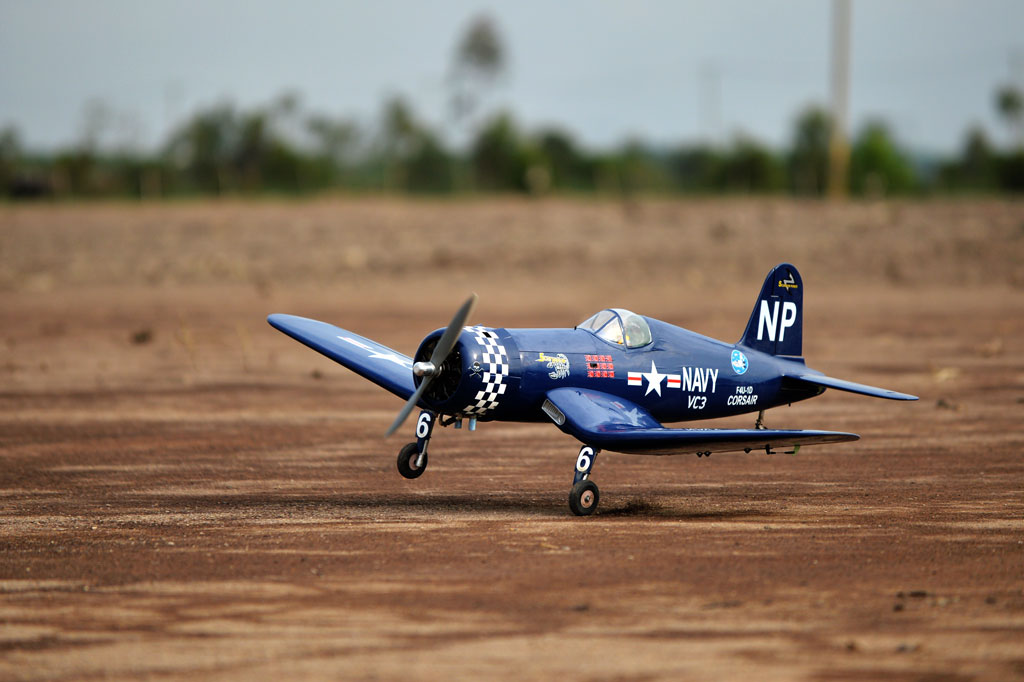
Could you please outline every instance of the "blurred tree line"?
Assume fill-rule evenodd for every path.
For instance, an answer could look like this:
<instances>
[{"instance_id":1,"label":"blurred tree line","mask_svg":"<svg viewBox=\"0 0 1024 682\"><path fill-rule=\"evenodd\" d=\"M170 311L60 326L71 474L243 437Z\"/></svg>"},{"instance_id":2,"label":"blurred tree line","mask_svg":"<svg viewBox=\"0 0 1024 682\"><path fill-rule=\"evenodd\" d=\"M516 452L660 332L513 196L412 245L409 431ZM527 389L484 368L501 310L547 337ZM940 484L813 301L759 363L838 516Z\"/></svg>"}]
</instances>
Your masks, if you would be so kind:
<instances>
[{"instance_id":1,"label":"blurred tree line","mask_svg":"<svg viewBox=\"0 0 1024 682\"><path fill-rule=\"evenodd\" d=\"M302 112L295 97L282 97L267 106L244 111L223 103L199 111L177 127L156 153L109 150L85 143L51 154L34 154L24 149L14 128L0 129L0 191L12 198L55 197L167 197L205 195L299 194L334 190L437 194L479 192L636 194L759 194L784 193L801 196L823 196L827 185L830 116L822 109L810 108L796 119L788 148L776 151L749 137L738 137L725 147L699 144L660 149L633 139L610 151L591 151L580 144L568 130L552 127L526 132L506 110L483 120L462 152L449 147L440 133L423 122L407 101L397 96L385 103L374 126L368 128L351 121ZM901 148L883 121L868 123L852 140L849 188L854 195L870 197L935 193L992 193L1024 191L1024 146L1000 151L979 128L970 130L957 157L936 161L917 162Z\"/></svg>"},{"instance_id":2,"label":"blurred tree line","mask_svg":"<svg viewBox=\"0 0 1024 682\"><path fill-rule=\"evenodd\" d=\"M493 24L486 17L473 20L457 46L448 78L450 109L445 132L425 122L405 99L396 95L384 102L375 120L367 124L305 111L297 95L285 94L263 106L243 110L225 102L199 110L174 128L160 148L143 154L129 145L101 145L102 110L87 110L85 130L79 143L52 154L37 154L23 148L15 128L0 129L0 192L12 198L121 196L142 198L205 195L284 193L295 194L336 190L442 194L471 192L661 194L784 193L802 196L823 196L826 190L831 119L824 109L813 106L796 117L787 148L775 150L749 137L739 136L727 145L693 144L661 149L633 139L610 151L586 149L569 130L553 127L525 131L508 110L485 115L483 104L503 73L504 49ZM914 158L902 148L882 120L866 124L851 140L850 191L859 197L958 192L985 193L1024 192L1024 108L1020 91L1008 86L996 92L995 107L1014 141L1008 150L995 148L980 128L969 130L958 156L941 160ZM463 142L456 145L445 141L454 137Z\"/></svg>"}]
</instances>

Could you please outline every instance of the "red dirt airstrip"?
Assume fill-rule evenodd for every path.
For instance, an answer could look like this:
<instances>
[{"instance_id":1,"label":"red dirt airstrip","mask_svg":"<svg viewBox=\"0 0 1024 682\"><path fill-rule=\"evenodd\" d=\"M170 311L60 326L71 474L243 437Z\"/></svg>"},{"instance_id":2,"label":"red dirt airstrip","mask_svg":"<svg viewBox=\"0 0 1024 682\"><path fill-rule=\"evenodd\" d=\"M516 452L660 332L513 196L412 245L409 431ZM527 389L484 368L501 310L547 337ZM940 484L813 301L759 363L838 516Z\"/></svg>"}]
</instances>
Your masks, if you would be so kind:
<instances>
[{"instance_id":1,"label":"red dirt airstrip","mask_svg":"<svg viewBox=\"0 0 1024 682\"><path fill-rule=\"evenodd\" d=\"M600 202L504 199L446 202L340 198L306 201L0 206L0 377L0 680L550 679L555 680L1024 680L1024 203L959 201L832 204L778 200ZM481 294L474 322L498 326L571 326L603 306L623 306L721 339L738 339L766 271L784 259L799 266L805 285L804 351L810 365L835 376L921 395L918 403L895 403L829 391L823 397L767 413L768 426L846 430L862 434L858 443L808 447L795 456L751 454L675 458L600 454L593 474L602 491L598 515L571 517L566 501L578 444L549 425L481 424L477 432L438 430L425 476L409 482L395 472L394 455L411 434L382 439L400 401L268 327L267 313L286 312L324 319L411 354L424 334L444 324L469 290ZM753 416L721 423L750 426Z\"/></svg>"}]
</instances>

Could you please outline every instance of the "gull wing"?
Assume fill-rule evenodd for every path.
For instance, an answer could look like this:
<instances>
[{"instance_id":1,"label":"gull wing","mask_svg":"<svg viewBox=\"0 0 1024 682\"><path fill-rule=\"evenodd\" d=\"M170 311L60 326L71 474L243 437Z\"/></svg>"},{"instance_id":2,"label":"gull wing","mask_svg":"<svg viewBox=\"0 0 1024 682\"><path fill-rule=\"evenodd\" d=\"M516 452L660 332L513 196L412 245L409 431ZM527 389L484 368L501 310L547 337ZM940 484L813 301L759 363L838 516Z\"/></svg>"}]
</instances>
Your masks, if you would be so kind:
<instances>
[{"instance_id":1,"label":"gull wing","mask_svg":"<svg viewBox=\"0 0 1024 682\"><path fill-rule=\"evenodd\" d=\"M324 322L286 314L273 314L268 317L268 323L280 331L404 399L408 399L415 391L412 370L413 362L411 358L379 343Z\"/></svg>"},{"instance_id":2,"label":"gull wing","mask_svg":"<svg viewBox=\"0 0 1024 682\"><path fill-rule=\"evenodd\" d=\"M562 430L588 445L601 449L630 454L664 455L757 450L772 448L793 448L804 445L858 440L859 436L851 433L811 430L667 428L663 426L642 407L626 399L597 391L566 387L548 391L543 410Z\"/></svg>"}]
</instances>

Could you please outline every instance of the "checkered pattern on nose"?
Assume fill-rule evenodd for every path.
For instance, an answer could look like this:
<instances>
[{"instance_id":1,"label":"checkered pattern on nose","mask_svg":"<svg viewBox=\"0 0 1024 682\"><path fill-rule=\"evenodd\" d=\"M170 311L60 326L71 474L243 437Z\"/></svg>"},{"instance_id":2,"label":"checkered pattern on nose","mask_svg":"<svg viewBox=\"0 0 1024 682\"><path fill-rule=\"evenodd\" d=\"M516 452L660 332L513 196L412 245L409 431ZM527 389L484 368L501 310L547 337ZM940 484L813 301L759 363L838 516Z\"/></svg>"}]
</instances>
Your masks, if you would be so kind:
<instances>
[{"instance_id":1,"label":"checkered pattern on nose","mask_svg":"<svg viewBox=\"0 0 1024 682\"><path fill-rule=\"evenodd\" d=\"M509 364L508 357L505 347L499 343L497 334L492 330L477 326L478 327L465 327L466 331L471 332L476 343L480 345L482 349L480 361L484 371L481 378L484 385L481 390L477 392L473 403L463 410L464 415L480 415L496 408L507 387L505 380L509 373Z\"/></svg>"}]
</instances>

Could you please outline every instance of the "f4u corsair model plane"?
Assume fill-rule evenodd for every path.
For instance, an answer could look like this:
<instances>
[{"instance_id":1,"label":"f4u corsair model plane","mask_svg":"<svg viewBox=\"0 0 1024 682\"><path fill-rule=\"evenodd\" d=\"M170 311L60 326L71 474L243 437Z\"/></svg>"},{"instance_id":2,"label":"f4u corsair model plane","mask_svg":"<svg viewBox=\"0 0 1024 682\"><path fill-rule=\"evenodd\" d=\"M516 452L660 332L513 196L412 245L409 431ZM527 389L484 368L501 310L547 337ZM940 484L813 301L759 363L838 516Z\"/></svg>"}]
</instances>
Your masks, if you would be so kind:
<instances>
[{"instance_id":1,"label":"f4u corsair model plane","mask_svg":"<svg viewBox=\"0 0 1024 682\"><path fill-rule=\"evenodd\" d=\"M645 455L697 454L789 448L793 454L803 445L857 440L857 434L816 430L776 430L763 427L764 410L820 395L828 388L895 400L917 400L915 396L833 378L807 367L802 356L802 281L796 267L783 262L768 273L742 338L732 345L622 309L606 309L569 329L516 329L465 326L477 299L471 295L447 326L427 334L412 358L371 340L323 322L284 314L269 315L270 325L407 401L386 434L391 435L417 406L421 411L415 427L415 439L398 452L398 471L409 480L420 476L428 465L427 447L436 424L461 426L464 419L474 431L477 421L551 422L581 442L568 504L575 515L590 515L598 507L599 491L589 475L600 450ZM757 411L754 429L666 428L663 423L716 418Z\"/></svg>"}]
</instances>

